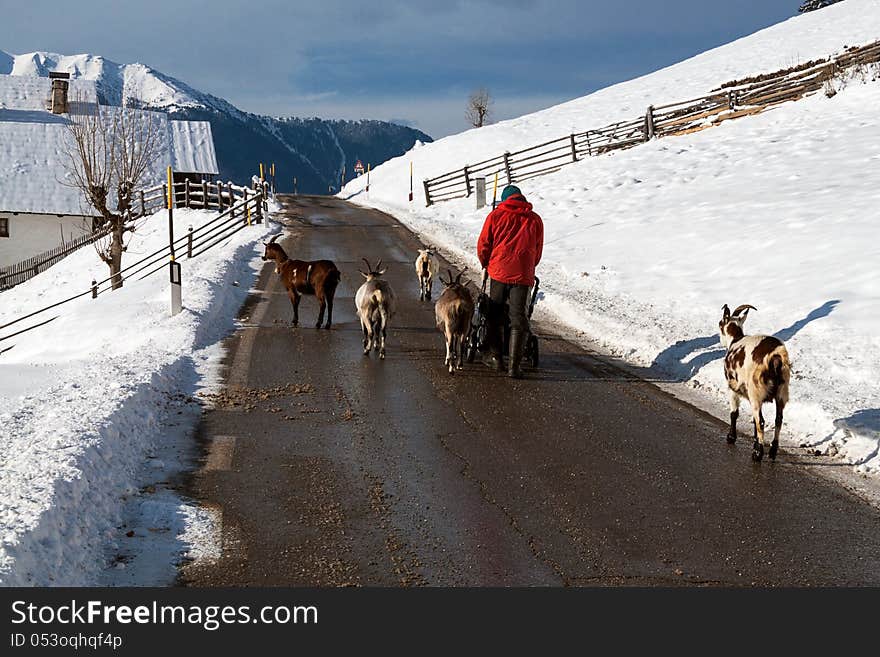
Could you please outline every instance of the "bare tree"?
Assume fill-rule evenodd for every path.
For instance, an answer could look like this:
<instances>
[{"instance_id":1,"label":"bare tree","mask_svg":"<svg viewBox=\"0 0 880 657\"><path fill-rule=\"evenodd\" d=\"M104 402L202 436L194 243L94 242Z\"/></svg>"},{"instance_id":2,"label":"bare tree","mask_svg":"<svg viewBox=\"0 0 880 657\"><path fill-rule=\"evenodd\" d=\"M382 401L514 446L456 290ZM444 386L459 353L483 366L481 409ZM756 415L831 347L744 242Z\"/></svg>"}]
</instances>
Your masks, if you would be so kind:
<instances>
[{"instance_id":1,"label":"bare tree","mask_svg":"<svg viewBox=\"0 0 880 657\"><path fill-rule=\"evenodd\" d=\"M108 234L94 243L100 258L109 266L112 288L122 287L122 255L126 248L125 235L135 229L135 224L129 218L134 192L149 174L163 150L161 120L156 114L127 107L111 107L95 105L79 98L71 104L70 120L65 144L66 168L70 185L79 189L87 203L99 214L96 229Z\"/></svg>"},{"instance_id":2,"label":"bare tree","mask_svg":"<svg viewBox=\"0 0 880 657\"><path fill-rule=\"evenodd\" d=\"M487 88L481 87L473 92L469 97L466 112L466 117L469 123L475 127L482 127L490 122L493 100Z\"/></svg>"}]
</instances>

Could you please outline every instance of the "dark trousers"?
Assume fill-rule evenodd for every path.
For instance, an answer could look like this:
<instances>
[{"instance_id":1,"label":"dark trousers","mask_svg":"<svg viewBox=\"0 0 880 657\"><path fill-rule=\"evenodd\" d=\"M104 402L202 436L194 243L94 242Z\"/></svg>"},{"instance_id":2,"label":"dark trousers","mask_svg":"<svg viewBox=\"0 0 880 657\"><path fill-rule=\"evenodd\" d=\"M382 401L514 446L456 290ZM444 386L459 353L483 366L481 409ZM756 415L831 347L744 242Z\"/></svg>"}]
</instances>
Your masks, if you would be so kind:
<instances>
[{"instance_id":1,"label":"dark trousers","mask_svg":"<svg viewBox=\"0 0 880 657\"><path fill-rule=\"evenodd\" d=\"M496 355L502 354L505 304L507 307L511 330L527 331L530 327L526 313L530 287L525 285L508 284L490 279L489 296L490 300L489 317L489 350Z\"/></svg>"}]
</instances>

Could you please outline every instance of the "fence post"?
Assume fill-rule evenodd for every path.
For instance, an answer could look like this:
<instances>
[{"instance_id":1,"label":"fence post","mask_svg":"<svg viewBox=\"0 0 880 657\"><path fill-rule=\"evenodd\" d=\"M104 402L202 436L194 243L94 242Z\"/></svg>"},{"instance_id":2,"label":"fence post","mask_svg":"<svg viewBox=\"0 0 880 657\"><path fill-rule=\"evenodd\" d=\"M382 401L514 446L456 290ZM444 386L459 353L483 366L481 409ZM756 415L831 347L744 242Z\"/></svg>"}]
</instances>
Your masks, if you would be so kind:
<instances>
[{"instance_id":1,"label":"fence post","mask_svg":"<svg viewBox=\"0 0 880 657\"><path fill-rule=\"evenodd\" d=\"M476 209L478 210L486 206L486 181L485 177L477 177L474 179L475 183L475 187Z\"/></svg>"},{"instance_id":2,"label":"fence post","mask_svg":"<svg viewBox=\"0 0 880 657\"><path fill-rule=\"evenodd\" d=\"M469 174L468 166L465 166L463 170L465 180L467 196L469 197L472 192L470 179Z\"/></svg>"},{"instance_id":3,"label":"fence post","mask_svg":"<svg viewBox=\"0 0 880 657\"><path fill-rule=\"evenodd\" d=\"M728 106L730 110L734 110L736 105L737 99L737 95L735 91L731 90L728 93Z\"/></svg>"},{"instance_id":4,"label":"fence post","mask_svg":"<svg viewBox=\"0 0 880 657\"><path fill-rule=\"evenodd\" d=\"M189 178L185 178L184 197L184 203L187 208L189 208L191 204L191 196L190 198L191 191L190 186L190 182Z\"/></svg>"},{"instance_id":5,"label":"fence post","mask_svg":"<svg viewBox=\"0 0 880 657\"><path fill-rule=\"evenodd\" d=\"M145 204L145 198L144 191L140 189L139 194L139 198L141 211L141 215L142 217L146 215Z\"/></svg>"},{"instance_id":6,"label":"fence post","mask_svg":"<svg viewBox=\"0 0 880 657\"><path fill-rule=\"evenodd\" d=\"M262 223L263 215L263 201L258 198L256 205L256 216L255 223L260 224Z\"/></svg>"},{"instance_id":7,"label":"fence post","mask_svg":"<svg viewBox=\"0 0 880 657\"><path fill-rule=\"evenodd\" d=\"M509 158L510 154L509 152L505 152L503 157L504 163L507 179L507 184L509 185L513 184L510 165Z\"/></svg>"},{"instance_id":8,"label":"fence post","mask_svg":"<svg viewBox=\"0 0 880 657\"><path fill-rule=\"evenodd\" d=\"M576 146L575 135L572 133L570 136L571 151L572 157L573 162L578 162L577 151Z\"/></svg>"},{"instance_id":9,"label":"fence post","mask_svg":"<svg viewBox=\"0 0 880 657\"><path fill-rule=\"evenodd\" d=\"M247 187L243 188L244 211L245 219L245 223L249 223L249 210L247 205L248 197L248 191Z\"/></svg>"},{"instance_id":10,"label":"fence post","mask_svg":"<svg viewBox=\"0 0 880 657\"><path fill-rule=\"evenodd\" d=\"M187 249L187 257L192 259L193 243L193 228L191 224L188 228Z\"/></svg>"},{"instance_id":11,"label":"fence post","mask_svg":"<svg viewBox=\"0 0 880 657\"><path fill-rule=\"evenodd\" d=\"M430 194L429 183L426 178L423 182L424 189L426 201L426 206L428 207L432 205L432 202Z\"/></svg>"},{"instance_id":12,"label":"fence post","mask_svg":"<svg viewBox=\"0 0 880 657\"><path fill-rule=\"evenodd\" d=\"M592 150L591 143L589 135L589 131L588 130L585 134L586 141L587 147L587 152L588 156L592 156Z\"/></svg>"},{"instance_id":13,"label":"fence post","mask_svg":"<svg viewBox=\"0 0 880 657\"><path fill-rule=\"evenodd\" d=\"M93 278L91 285L91 296L93 299L97 298L98 291L97 286L97 282Z\"/></svg>"},{"instance_id":14,"label":"fence post","mask_svg":"<svg viewBox=\"0 0 880 657\"><path fill-rule=\"evenodd\" d=\"M207 182L203 178L202 183L202 209L208 209L208 195Z\"/></svg>"},{"instance_id":15,"label":"fence post","mask_svg":"<svg viewBox=\"0 0 880 657\"><path fill-rule=\"evenodd\" d=\"M219 180L217 183L217 195L218 211L221 212L223 211L222 190L222 186Z\"/></svg>"},{"instance_id":16,"label":"fence post","mask_svg":"<svg viewBox=\"0 0 880 657\"><path fill-rule=\"evenodd\" d=\"M647 109L645 119L645 126L644 130L645 134L645 141L649 141L653 138L655 134L654 119L654 106L650 105Z\"/></svg>"}]
</instances>

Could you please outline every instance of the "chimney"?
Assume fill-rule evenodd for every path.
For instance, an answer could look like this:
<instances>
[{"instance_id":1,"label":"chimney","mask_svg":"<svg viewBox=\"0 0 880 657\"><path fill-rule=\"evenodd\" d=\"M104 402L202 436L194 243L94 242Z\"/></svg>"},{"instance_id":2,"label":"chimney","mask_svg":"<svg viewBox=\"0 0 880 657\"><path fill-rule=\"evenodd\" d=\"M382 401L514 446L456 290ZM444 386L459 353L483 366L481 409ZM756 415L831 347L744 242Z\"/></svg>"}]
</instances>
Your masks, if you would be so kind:
<instances>
[{"instance_id":1,"label":"chimney","mask_svg":"<svg viewBox=\"0 0 880 657\"><path fill-rule=\"evenodd\" d=\"M68 103L68 95L70 74L65 72L53 72L48 73L51 81L50 109L53 114L60 114L69 112Z\"/></svg>"}]
</instances>

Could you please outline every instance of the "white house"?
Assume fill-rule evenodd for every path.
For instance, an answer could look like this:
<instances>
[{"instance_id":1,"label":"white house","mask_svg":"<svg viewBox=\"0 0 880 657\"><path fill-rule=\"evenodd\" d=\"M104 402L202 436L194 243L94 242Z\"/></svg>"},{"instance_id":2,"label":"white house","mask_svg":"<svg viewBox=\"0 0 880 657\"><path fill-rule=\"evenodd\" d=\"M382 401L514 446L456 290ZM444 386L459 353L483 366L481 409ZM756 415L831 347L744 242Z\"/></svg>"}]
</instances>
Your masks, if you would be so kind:
<instances>
[{"instance_id":1,"label":"white house","mask_svg":"<svg viewBox=\"0 0 880 657\"><path fill-rule=\"evenodd\" d=\"M77 112L77 103L97 104L96 83L87 80L0 75L0 269L49 250L91 231L96 213L87 203L78 189L69 185L65 149L70 112ZM148 186L162 181L165 169L168 165L193 177L211 178L219 173L210 125L206 122L170 121L165 113L150 113L165 136L162 156L157 162ZM114 111L113 107L103 107L103 111ZM68 98L76 98L76 103L68 103Z\"/></svg>"}]
</instances>

